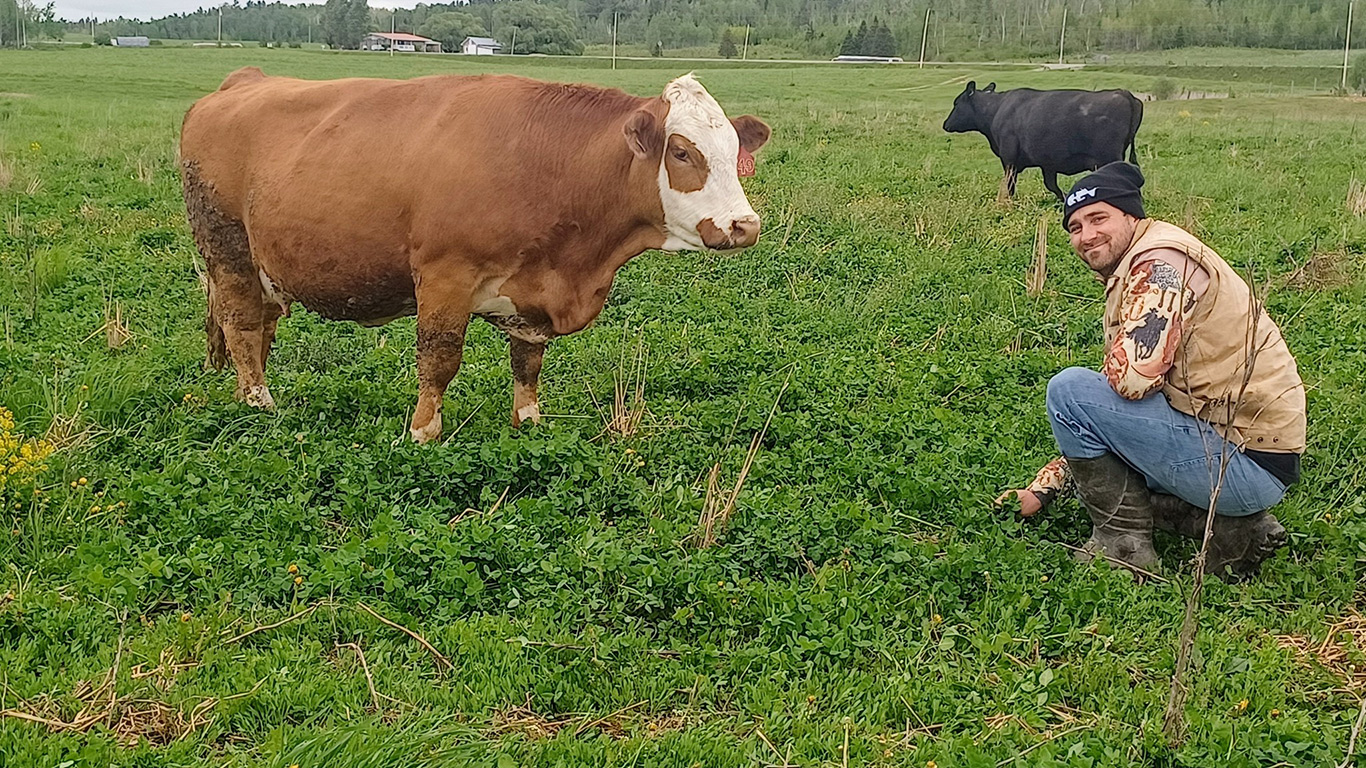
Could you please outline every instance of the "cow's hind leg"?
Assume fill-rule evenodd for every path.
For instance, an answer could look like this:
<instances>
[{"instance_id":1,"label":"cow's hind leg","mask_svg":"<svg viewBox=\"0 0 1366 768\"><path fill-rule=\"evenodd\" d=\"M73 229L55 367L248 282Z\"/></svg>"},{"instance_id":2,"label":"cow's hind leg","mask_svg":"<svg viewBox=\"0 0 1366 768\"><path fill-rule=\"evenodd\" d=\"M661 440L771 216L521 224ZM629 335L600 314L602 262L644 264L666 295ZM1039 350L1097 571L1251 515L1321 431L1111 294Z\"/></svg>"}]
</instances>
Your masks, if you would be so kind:
<instances>
[{"instance_id":1,"label":"cow's hind leg","mask_svg":"<svg viewBox=\"0 0 1366 768\"><path fill-rule=\"evenodd\" d=\"M410 430L411 438L419 444L439 440L442 430L441 410L445 390L460 368L466 332L470 316L469 282L446 275L438 277L426 274L419 276L417 283L418 317L417 324L417 362L419 386L418 398Z\"/></svg>"},{"instance_id":2,"label":"cow's hind leg","mask_svg":"<svg viewBox=\"0 0 1366 768\"><path fill-rule=\"evenodd\" d=\"M509 335L511 365L514 377L513 414L512 419L514 427L520 426L523 422L528 420L540 424L541 418L537 394L538 380L542 364L545 347L545 343L533 343Z\"/></svg>"},{"instance_id":3,"label":"cow's hind leg","mask_svg":"<svg viewBox=\"0 0 1366 768\"><path fill-rule=\"evenodd\" d=\"M1048 170L1043 170L1043 179L1045 187L1055 195L1060 202L1065 202L1065 196L1058 184L1058 175L1056 171Z\"/></svg>"},{"instance_id":4,"label":"cow's hind leg","mask_svg":"<svg viewBox=\"0 0 1366 768\"><path fill-rule=\"evenodd\" d=\"M199 250L205 261L207 272L208 316L206 320L208 364L221 367L225 355L231 358L237 370L237 397L256 407L273 408L274 403L265 384L263 338L269 312L263 287L251 257L248 237L243 223L220 209L213 201L211 187L199 177L197 167L191 163L182 167L182 179L189 220Z\"/></svg>"}]
</instances>

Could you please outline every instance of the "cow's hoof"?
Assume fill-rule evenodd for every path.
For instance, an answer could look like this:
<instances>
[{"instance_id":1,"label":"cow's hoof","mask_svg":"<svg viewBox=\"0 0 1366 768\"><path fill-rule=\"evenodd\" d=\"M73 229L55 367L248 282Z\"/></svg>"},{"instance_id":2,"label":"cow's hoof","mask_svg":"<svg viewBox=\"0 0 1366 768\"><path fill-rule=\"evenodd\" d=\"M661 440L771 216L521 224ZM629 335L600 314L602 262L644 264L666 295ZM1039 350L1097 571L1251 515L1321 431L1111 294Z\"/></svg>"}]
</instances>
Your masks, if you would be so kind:
<instances>
[{"instance_id":1,"label":"cow's hoof","mask_svg":"<svg viewBox=\"0 0 1366 768\"><path fill-rule=\"evenodd\" d=\"M273 410L275 407L275 403L266 385L257 385L249 388L241 395L240 399L244 401L247 405L264 410Z\"/></svg>"},{"instance_id":2,"label":"cow's hoof","mask_svg":"<svg viewBox=\"0 0 1366 768\"><path fill-rule=\"evenodd\" d=\"M410 434L413 441L419 444L424 444L439 440L442 430L442 423L440 415L436 414L426 425L419 427L414 426L410 428Z\"/></svg>"},{"instance_id":3,"label":"cow's hoof","mask_svg":"<svg viewBox=\"0 0 1366 768\"><path fill-rule=\"evenodd\" d=\"M519 408L515 413L514 424L515 427L519 427L525 422L529 421L536 424L540 424L542 420L541 414L538 403L534 402Z\"/></svg>"}]
</instances>

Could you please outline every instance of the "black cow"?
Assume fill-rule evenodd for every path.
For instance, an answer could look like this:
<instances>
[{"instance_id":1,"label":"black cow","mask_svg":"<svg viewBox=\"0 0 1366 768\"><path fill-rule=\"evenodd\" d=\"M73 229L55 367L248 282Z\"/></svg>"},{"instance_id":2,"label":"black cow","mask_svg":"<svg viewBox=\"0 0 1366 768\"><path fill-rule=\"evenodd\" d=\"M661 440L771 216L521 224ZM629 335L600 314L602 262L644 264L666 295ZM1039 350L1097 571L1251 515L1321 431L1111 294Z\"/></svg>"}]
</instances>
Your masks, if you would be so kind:
<instances>
[{"instance_id":1,"label":"black cow","mask_svg":"<svg viewBox=\"0 0 1366 768\"><path fill-rule=\"evenodd\" d=\"M1110 162L1124 159L1124 149L1129 148L1129 162L1137 164L1134 143L1143 115L1142 103L1128 91L1039 90L1026 88L996 93L994 82L980 90L969 81L943 125L944 130L956 133L978 131L986 136L994 153L1000 158L1005 173L1002 195L1014 196L1017 176L1022 169L1040 167L1046 187L1062 201L1065 196L1057 184L1057 174L1071 175L1091 171Z\"/></svg>"}]
</instances>

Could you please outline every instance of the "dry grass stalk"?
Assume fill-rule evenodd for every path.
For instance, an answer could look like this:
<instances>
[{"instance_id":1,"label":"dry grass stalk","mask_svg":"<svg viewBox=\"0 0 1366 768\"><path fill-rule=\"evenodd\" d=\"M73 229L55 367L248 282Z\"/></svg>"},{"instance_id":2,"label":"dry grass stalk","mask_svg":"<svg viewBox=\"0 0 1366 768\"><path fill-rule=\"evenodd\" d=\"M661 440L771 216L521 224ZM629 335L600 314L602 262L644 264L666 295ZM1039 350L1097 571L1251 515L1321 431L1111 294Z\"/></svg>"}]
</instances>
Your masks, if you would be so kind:
<instances>
[{"instance_id":1,"label":"dry grass stalk","mask_svg":"<svg viewBox=\"0 0 1366 768\"><path fill-rule=\"evenodd\" d=\"M335 647L339 650L345 648L353 650L358 658L367 683L367 687L372 699L372 712L380 712L383 708L382 699L401 706L406 703L377 691L367 660L360 646L356 643L335 643Z\"/></svg>"},{"instance_id":2,"label":"dry grass stalk","mask_svg":"<svg viewBox=\"0 0 1366 768\"><path fill-rule=\"evenodd\" d=\"M43 185L43 180L39 177L35 175L28 183L25 189L25 194L31 197L36 195Z\"/></svg>"},{"instance_id":3,"label":"dry grass stalk","mask_svg":"<svg viewBox=\"0 0 1366 768\"><path fill-rule=\"evenodd\" d=\"M14 178L14 174L12 166L2 157L0 157L0 190L4 190L8 189Z\"/></svg>"},{"instance_id":4,"label":"dry grass stalk","mask_svg":"<svg viewBox=\"0 0 1366 768\"><path fill-rule=\"evenodd\" d=\"M1294 289L1308 289L1315 290L1332 289L1349 286L1353 281L1353 269L1360 271L1361 262L1352 258L1344 248L1326 251L1316 251L1307 261L1285 276L1284 281L1287 286Z\"/></svg>"},{"instance_id":5,"label":"dry grass stalk","mask_svg":"<svg viewBox=\"0 0 1366 768\"><path fill-rule=\"evenodd\" d=\"M319 604L315 603L283 620L270 624L258 626L224 641L225 645L233 644L259 632L275 629L308 615L318 608Z\"/></svg>"},{"instance_id":6,"label":"dry grass stalk","mask_svg":"<svg viewBox=\"0 0 1366 768\"><path fill-rule=\"evenodd\" d=\"M157 666L147 669L145 664L137 664L130 669L130 679L135 680L150 679L151 683L160 690L167 691L174 687L179 673L185 670L199 666L199 662L177 662L174 648L168 647L163 649L159 656Z\"/></svg>"},{"instance_id":7,"label":"dry grass stalk","mask_svg":"<svg viewBox=\"0 0 1366 768\"><path fill-rule=\"evenodd\" d=\"M54 416L43 439L51 445L56 452L76 450L93 439L100 430L94 425L85 423L80 410L73 413L59 413Z\"/></svg>"},{"instance_id":8,"label":"dry grass stalk","mask_svg":"<svg viewBox=\"0 0 1366 768\"><path fill-rule=\"evenodd\" d=\"M1036 297L1042 293L1047 278L1047 238L1049 226L1049 219L1048 215L1042 215L1037 223L1036 232L1034 258L1027 279L1026 288L1027 296Z\"/></svg>"},{"instance_id":9,"label":"dry grass stalk","mask_svg":"<svg viewBox=\"0 0 1366 768\"><path fill-rule=\"evenodd\" d=\"M104 305L104 323L83 340L83 344L103 331L109 350L116 350L122 347L134 337L123 317L121 304L117 301L106 299Z\"/></svg>"},{"instance_id":10,"label":"dry grass stalk","mask_svg":"<svg viewBox=\"0 0 1366 768\"><path fill-rule=\"evenodd\" d=\"M719 533L729 521L735 510L738 499L780 401L790 382L790 373L779 392L761 429L752 439L734 486L728 494L721 489L720 479L721 463L717 462L710 470L703 507L699 516L698 529L693 535L698 548L706 548L716 545Z\"/></svg>"},{"instance_id":11,"label":"dry grass stalk","mask_svg":"<svg viewBox=\"0 0 1366 768\"><path fill-rule=\"evenodd\" d=\"M497 734L515 733L532 740L551 739L563 729L573 724L577 718L570 716L555 720L536 713L531 706L531 698L529 693L526 702L522 705L495 712L491 720L491 729Z\"/></svg>"},{"instance_id":12,"label":"dry grass stalk","mask_svg":"<svg viewBox=\"0 0 1366 768\"><path fill-rule=\"evenodd\" d=\"M1350 181L1346 200L1347 210L1357 217L1366 216L1366 182L1360 182L1354 176Z\"/></svg>"},{"instance_id":13,"label":"dry grass stalk","mask_svg":"<svg viewBox=\"0 0 1366 768\"><path fill-rule=\"evenodd\" d=\"M614 398L610 416L606 424L607 431L619 437L628 438L637 433L647 411L644 393L647 351L642 338L638 337L634 350L628 355L624 350L614 376Z\"/></svg>"},{"instance_id":14,"label":"dry grass stalk","mask_svg":"<svg viewBox=\"0 0 1366 768\"><path fill-rule=\"evenodd\" d=\"M1279 647L1293 652L1298 663L1306 667L1319 667L1333 675L1345 689L1366 695L1366 668L1358 668L1354 661L1354 653L1366 648L1366 617L1354 610L1348 615L1343 617L1329 626L1325 638L1320 642L1298 635L1283 635L1275 638Z\"/></svg>"},{"instance_id":15,"label":"dry grass stalk","mask_svg":"<svg viewBox=\"0 0 1366 768\"><path fill-rule=\"evenodd\" d=\"M429 652L437 663L438 671L454 670L454 665L447 657L442 654L423 637L411 630L384 617L363 603L357 603L358 607L387 626L398 630L415 640Z\"/></svg>"},{"instance_id":16,"label":"dry grass stalk","mask_svg":"<svg viewBox=\"0 0 1366 768\"><path fill-rule=\"evenodd\" d=\"M146 161L143 155L139 154L136 159L135 166L136 177L139 182L149 186L153 183L154 171L153 165L150 162Z\"/></svg>"}]
</instances>

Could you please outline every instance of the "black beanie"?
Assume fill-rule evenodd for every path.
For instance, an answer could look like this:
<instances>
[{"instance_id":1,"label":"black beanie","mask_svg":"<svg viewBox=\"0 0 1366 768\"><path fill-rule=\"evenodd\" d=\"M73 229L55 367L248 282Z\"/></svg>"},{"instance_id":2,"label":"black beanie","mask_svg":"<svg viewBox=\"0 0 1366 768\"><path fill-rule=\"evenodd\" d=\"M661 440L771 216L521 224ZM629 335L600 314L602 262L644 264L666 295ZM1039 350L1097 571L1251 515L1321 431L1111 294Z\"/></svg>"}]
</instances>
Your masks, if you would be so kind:
<instances>
[{"instance_id":1,"label":"black beanie","mask_svg":"<svg viewBox=\"0 0 1366 768\"><path fill-rule=\"evenodd\" d=\"M1065 200L1063 223L1066 228L1072 215L1078 210L1097 202L1107 202L1122 211L1140 219L1145 217L1140 187L1144 184L1144 179L1138 167L1122 161L1115 161L1103 166L1080 180L1074 185Z\"/></svg>"}]
</instances>

